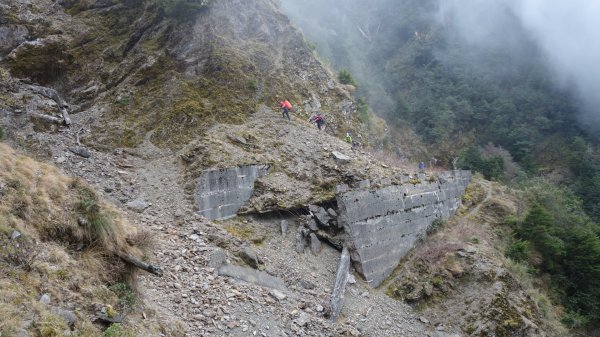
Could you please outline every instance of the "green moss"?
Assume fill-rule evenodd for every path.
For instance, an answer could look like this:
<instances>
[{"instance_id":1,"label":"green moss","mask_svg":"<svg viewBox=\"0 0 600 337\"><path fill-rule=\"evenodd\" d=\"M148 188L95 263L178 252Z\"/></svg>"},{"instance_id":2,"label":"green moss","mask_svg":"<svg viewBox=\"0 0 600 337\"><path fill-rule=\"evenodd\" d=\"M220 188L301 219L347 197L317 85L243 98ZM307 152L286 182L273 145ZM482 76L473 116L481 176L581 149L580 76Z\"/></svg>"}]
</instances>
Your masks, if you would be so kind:
<instances>
[{"instance_id":1,"label":"green moss","mask_svg":"<svg viewBox=\"0 0 600 337\"><path fill-rule=\"evenodd\" d=\"M408 181L407 182L407 183L415 185L417 184L421 184L421 181L417 178L413 178Z\"/></svg>"},{"instance_id":2,"label":"green moss","mask_svg":"<svg viewBox=\"0 0 600 337\"><path fill-rule=\"evenodd\" d=\"M252 227L242 223L232 223L225 226L225 230L235 237L245 240L250 240L254 237L255 233L255 231Z\"/></svg>"},{"instance_id":3,"label":"green moss","mask_svg":"<svg viewBox=\"0 0 600 337\"><path fill-rule=\"evenodd\" d=\"M66 321L62 318L48 312L42 314L41 320L37 324L39 334L43 337L56 337L63 336L63 332L68 329L68 325Z\"/></svg>"},{"instance_id":4,"label":"green moss","mask_svg":"<svg viewBox=\"0 0 600 337\"><path fill-rule=\"evenodd\" d=\"M8 66L12 74L19 77L28 77L37 82L44 84L49 82L64 74L71 60L71 56L65 51L65 47L63 43L56 41L50 41L40 45L31 45L24 48L20 48L15 57L8 59Z\"/></svg>"},{"instance_id":5,"label":"green moss","mask_svg":"<svg viewBox=\"0 0 600 337\"><path fill-rule=\"evenodd\" d=\"M518 328L523 325L523 320L518 312L508 301L502 294L497 294L491 302L491 309L488 317L497 323L496 329L494 331L496 336L501 337L506 337L513 336Z\"/></svg>"}]
</instances>

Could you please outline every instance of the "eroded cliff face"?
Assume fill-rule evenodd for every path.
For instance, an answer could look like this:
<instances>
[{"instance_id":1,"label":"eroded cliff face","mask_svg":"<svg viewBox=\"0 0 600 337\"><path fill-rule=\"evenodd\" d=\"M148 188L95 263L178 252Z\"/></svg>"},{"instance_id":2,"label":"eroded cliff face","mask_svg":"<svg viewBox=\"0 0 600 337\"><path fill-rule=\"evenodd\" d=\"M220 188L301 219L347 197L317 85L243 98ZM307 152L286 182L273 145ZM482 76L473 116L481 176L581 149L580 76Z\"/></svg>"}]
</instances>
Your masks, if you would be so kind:
<instances>
[{"instance_id":1,"label":"eroded cliff face","mask_svg":"<svg viewBox=\"0 0 600 337\"><path fill-rule=\"evenodd\" d=\"M247 335L249 321L257 321L253 332L268 334L276 331L317 336L327 334L361 335L358 329L377 336L421 335L436 328L422 324L403 303L396 302L359 281L350 286L341 315L349 320L335 325L328 320L322 302L328 296L339 253L325 246L319 256L295 253L293 236L274 231L271 223L253 214L267 212L289 218L292 227L300 227L299 211L312 203L325 204L335 201L334 186L343 183L358 187L363 179L371 180L373 189L409 183L402 178L412 170L383 164L361 149L355 149L337 137L342 132L359 129L353 102L346 91L317 59L272 0L220 0L186 13L167 10L154 1L130 0L123 1L87 0L8 0L0 4L0 96L0 118L8 142L90 182L104 196L123 210L134 209L127 215L153 232L161 243L154 259L171 267L165 279L142 278L161 308L153 319L162 320L163 315L181 318L185 333L201 335L224 333ZM200 208L191 201L201 178L207 172L251 165L268 165L269 171L254 182L254 192L238 212L247 215L216 224L196 215ZM229 262L237 260L242 246L252 247L265 263L264 268L289 286L288 300L273 300L268 290L250 284L241 286L213 273L216 256L237 256ZM281 118L276 102L287 97L296 108L290 122ZM306 121L311 113L324 111L327 129L322 133ZM130 207L136 201L144 207ZM369 319L353 320L362 315Z\"/></svg>"},{"instance_id":2,"label":"eroded cliff face","mask_svg":"<svg viewBox=\"0 0 600 337\"><path fill-rule=\"evenodd\" d=\"M35 1L23 2L10 0L3 5L3 25L0 36L3 61L14 77L23 78L55 88L73 106L72 113L91 113L95 114L91 137L81 136L88 144L98 146L136 147L146 139L157 146L177 149L206 132L210 126L219 123L241 124L257 110L259 104L266 104L276 110L278 100L289 99L304 118L315 112L325 112L331 134L357 128L354 118L355 109L351 98L316 58L306 45L300 32L293 27L272 1L238 1L234 0L207 2L207 6L176 15L161 7L161 2L136 0L120 2L110 1Z\"/></svg>"}]
</instances>

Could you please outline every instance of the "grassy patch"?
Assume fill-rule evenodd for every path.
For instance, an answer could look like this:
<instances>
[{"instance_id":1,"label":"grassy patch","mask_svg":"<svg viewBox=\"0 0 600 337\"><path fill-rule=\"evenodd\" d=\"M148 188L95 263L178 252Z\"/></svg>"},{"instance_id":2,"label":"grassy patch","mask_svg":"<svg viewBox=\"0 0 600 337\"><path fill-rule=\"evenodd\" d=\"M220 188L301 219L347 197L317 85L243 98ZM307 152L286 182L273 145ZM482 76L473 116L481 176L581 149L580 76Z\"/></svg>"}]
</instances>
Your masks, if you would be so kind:
<instances>
[{"instance_id":1,"label":"grassy patch","mask_svg":"<svg viewBox=\"0 0 600 337\"><path fill-rule=\"evenodd\" d=\"M249 240L254 237L255 233L255 229L250 226L246 224L240 223L232 223L225 226L225 230L235 237L245 240Z\"/></svg>"},{"instance_id":2,"label":"grassy patch","mask_svg":"<svg viewBox=\"0 0 600 337\"><path fill-rule=\"evenodd\" d=\"M118 302L122 311L125 311L133 307L136 302L136 297L135 293L131 287L126 283L122 282L118 282L110 286L109 289L115 293L119 298Z\"/></svg>"}]
</instances>

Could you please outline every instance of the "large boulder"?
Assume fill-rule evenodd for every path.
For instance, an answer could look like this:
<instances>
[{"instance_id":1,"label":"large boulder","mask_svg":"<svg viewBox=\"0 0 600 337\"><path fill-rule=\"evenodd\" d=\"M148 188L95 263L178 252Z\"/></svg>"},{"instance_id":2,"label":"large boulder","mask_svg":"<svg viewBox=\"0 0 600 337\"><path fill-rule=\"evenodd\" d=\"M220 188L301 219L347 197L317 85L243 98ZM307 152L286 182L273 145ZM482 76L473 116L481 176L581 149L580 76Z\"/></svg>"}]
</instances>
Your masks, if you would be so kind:
<instances>
[{"instance_id":1,"label":"large boulder","mask_svg":"<svg viewBox=\"0 0 600 337\"><path fill-rule=\"evenodd\" d=\"M67 48L67 43L61 36L50 36L48 37L24 42L10 52L7 57L9 69L14 76L19 77L27 77L36 82L43 84L50 83L65 74L67 68L71 61L71 56L66 52Z\"/></svg>"}]
</instances>

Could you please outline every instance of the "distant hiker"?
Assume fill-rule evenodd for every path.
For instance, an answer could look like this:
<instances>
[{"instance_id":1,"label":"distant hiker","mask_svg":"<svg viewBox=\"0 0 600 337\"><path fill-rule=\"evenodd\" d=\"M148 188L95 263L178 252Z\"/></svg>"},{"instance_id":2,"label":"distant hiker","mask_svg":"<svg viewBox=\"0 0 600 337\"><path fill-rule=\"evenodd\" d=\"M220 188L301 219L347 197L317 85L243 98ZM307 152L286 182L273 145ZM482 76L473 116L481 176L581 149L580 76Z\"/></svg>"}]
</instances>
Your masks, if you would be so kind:
<instances>
[{"instance_id":1,"label":"distant hiker","mask_svg":"<svg viewBox=\"0 0 600 337\"><path fill-rule=\"evenodd\" d=\"M353 144L351 135L349 134L351 133L346 133L345 140L347 143L352 144Z\"/></svg>"},{"instance_id":2,"label":"distant hiker","mask_svg":"<svg viewBox=\"0 0 600 337\"><path fill-rule=\"evenodd\" d=\"M289 110L292 109L292 105L291 104L288 100L284 100L284 101L279 102L279 106L282 108L283 112L282 118L286 118L286 116L288 120L291 120L289 114Z\"/></svg>"},{"instance_id":3,"label":"distant hiker","mask_svg":"<svg viewBox=\"0 0 600 337\"><path fill-rule=\"evenodd\" d=\"M435 168L437 164L437 160L438 162L437 158L433 157L430 160L430 166L431 168Z\"/></svg>"},{"instance_id":4,"label":"distant hiker","mask_svg":"<svg viewBox=\"0 0 600 337\"><path fill-rule=\"evenodd\" d=\"M317 114L313 116L308 120L315 123L316 123L317 126L319 130L321 130L321 126L324 124L324 120L321 114L322 113L317 113Z\"/></svg>"},{"instance_id":5,"label":"distant hiker","mask_svg":"<svg viewBox=\"0 0 600 337\"><path fill-rule=\"evenodd\" d=\"M425 170L426 166L424 162L419 162L418 167L421 172L423 172Z\"/></svg>"}]
</instances>

